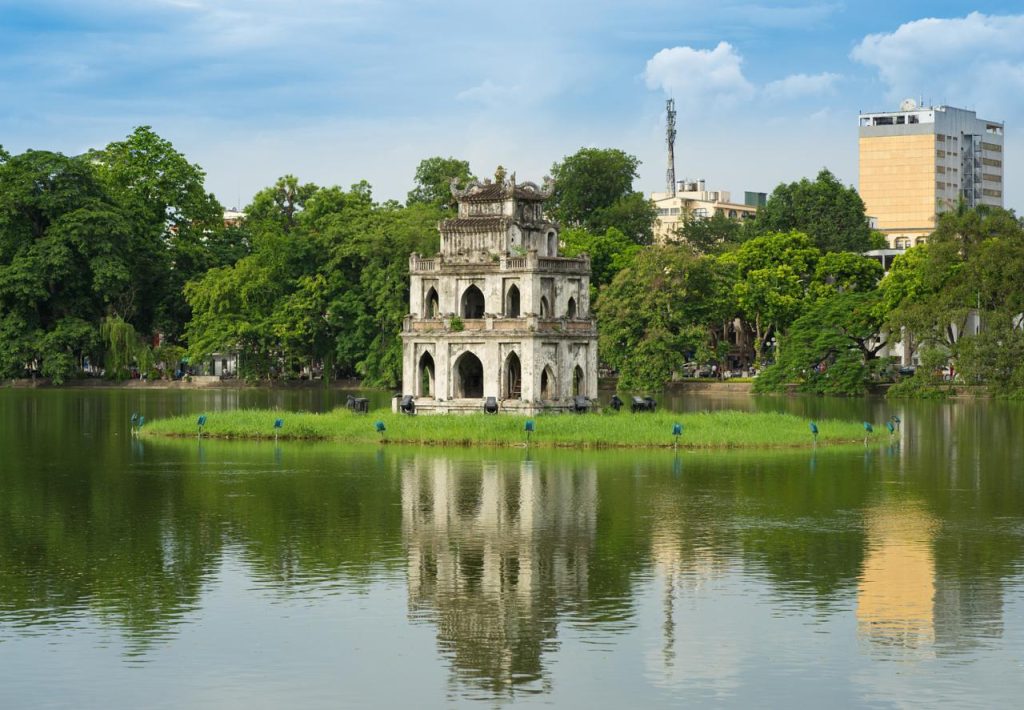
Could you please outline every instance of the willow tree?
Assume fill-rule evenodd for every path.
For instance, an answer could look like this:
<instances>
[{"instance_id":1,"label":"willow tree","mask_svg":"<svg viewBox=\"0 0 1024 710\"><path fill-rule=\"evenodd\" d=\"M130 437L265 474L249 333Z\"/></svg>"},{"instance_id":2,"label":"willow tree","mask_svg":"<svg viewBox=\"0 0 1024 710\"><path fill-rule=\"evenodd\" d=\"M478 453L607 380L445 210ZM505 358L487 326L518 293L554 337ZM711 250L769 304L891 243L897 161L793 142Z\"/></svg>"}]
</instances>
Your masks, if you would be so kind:
<instances>
[{"instance_id":1,"label":"willow tree","mask_svg":"<svg viewBox=\"0 0 1024 710\"><path fill-rule=\"evenodd\" d=\"M106 350L105 364L108 377L112 379L128 379L133 363L142 372L149 370L153 363L152 350L140 337L133 326L118 316L108 316L100 323L100 335Z\"/></svg>"}]
</instances>

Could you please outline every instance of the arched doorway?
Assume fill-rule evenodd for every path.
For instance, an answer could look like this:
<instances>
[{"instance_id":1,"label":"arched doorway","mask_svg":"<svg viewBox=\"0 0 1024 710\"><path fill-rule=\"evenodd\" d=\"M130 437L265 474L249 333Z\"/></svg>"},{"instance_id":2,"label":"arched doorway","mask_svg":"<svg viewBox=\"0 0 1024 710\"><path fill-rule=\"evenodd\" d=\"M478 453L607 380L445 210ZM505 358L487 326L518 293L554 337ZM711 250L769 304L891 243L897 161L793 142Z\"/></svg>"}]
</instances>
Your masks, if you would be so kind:
<instances>
[{"instance_id":1,"label":"arched doorway","mask_svg":"<svg viewBox=\"0 0 1024 710\"><path fill-rule=\"evenodd\" d=\"M439 297L435 288L431 287L426 293L424 301L424 309L423 318L436 318L439 314Z\"/></svg>"},{"instance_id":2,"label":"arched doorway","mask_svg":"<svg viewBox=\"0 0 1024 710\"><path fill-rule=\"evenodd\" d=\"M455 364L453 373L454 393L455 398L478 399L483 397L483 367L479 358L470 352L466 352L458 358Z\"/></svg>"},{"instance_id":3,"label":"arched doorway","mask_svg":"<svg viewBox=\"0 0 1024 710\"><path fill-rule=\"evenodd\" d=\"M507 357L504 369L502 381L502 396L506 399L521 399L522 382L521 369L521 363L517 354L513 352Z\"/></svg>"},{"instance_id":4,"label":"arched doorway","mask_svg":"<svg viewBox=\"0 0 1024 710\"><path fill-rule=\"evenodd\" d=\"M552 400L556 398L556 385L554 373L550 366L546 366L542 372L541 379L541 399L546 400Z\"/></svg>"},{"instance_id":5,"label":"arched doorway","mask_svg":"<svg viewBox=\"0 0 1024 710\"><path fill-rule=\"evenodd\" d=\"M577 310L576 301L574 297L570 297L567 304L566 317L570 319L575 319L577 314Z\"/></svg>"},{"instance_id":6,"label":"arched doorway","mask_svg":"<svg viewBox=\"0 0 1024 710\"><path fill-rule=\"evenodd\" d=\"M542 296L540 302L540 317L545 318L549 317L549 312L550 310L548 301L546 296Z\"/></svg>"},{"instance_id":7,"label":"arched doorway","mask_svg":"<svg viewBox=\"0 0 1024 710\"><path fill-rule=\"evenodd\" d=\"M578 365L574 368L573 377L573 395L576 396L585 395L586 391L585 375L583 369Z\"/></svg>"},{"instance_id":8,"label":"arched doorway","mask_svg":"<svg viewBox=\"0 0 1024 710\"><path fill-rule=\"evenodd\" d=\"M505 315L509 317L519 317L520 313L520 292L517 285L514 284L509 287L506 297Z\"/></svg>"},{"instance_id":9,"label":"arched doorway","mask_svg":"<svg viewBox=\"0 0 1024 710\"><path fill-rule=\"evenodd\" d=\"M461 317L469 319L479 319L484 317L485 309L485 302L484 295L476 285L470 285L463 293L461 301Z\"/></svg>"},{"instance_id":10,"label":"arched doorway","mask_svg":"<svg viewBox=\"0 0 1024 710\"><path fill-rule=\"evenodd\" d=\"M429 352L424 352L419 360L418 371L419 375L417 379L419 386L417 395L424 397L433 397L435 389L435 366L433 358Z\"/></svg>"}]
</instances>

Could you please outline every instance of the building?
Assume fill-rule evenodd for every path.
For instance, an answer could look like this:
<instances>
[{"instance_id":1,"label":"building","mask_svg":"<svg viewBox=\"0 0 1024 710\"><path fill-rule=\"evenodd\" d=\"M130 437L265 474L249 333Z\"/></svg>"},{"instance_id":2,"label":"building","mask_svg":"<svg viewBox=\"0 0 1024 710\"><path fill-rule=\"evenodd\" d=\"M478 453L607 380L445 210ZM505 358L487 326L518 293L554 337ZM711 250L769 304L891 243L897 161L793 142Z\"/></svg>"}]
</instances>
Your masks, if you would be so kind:
<instances>
[{"instance_id":1,"label":"building","mask_svg":"<svg viewBox=\"0 0 1024 710\"><path fill-rule=\"evenodd\" d=\"M426 259L415 253L410 258L410 312L403 325L403 394L415 396L417 412L480 411L485 400L493 396L503 410L531 413L547 409L570 409L576 396L597 398L597 328L590 309L590 262L588 257L568 258L559 256L558 226L543 216L543 202L551 193L551 184L516 183L514 174L507 181L500 167L495 181L471 182L465 189L451 188L458 203L457 217L440 222L440 253Z\"/></svg>"},{"instance_id":2,"label":"building","mask_svg":"<svg viewBox=\"0 0 1024 710\"><path fill-rule=\"evenodd\" d=\"M975 112L946 106L920 107L909 98L895 112L861 113L859 119L859 188L868 214L876 221L878 229L885 234L891 247L903 249L924 242L936 226L936 214L957 207L961 199L969 208L980 204L1003 207L1004 145L1004 124L977 118Z\"/></svg>"},{"instance_id":3,"label":"building","mask_svg":"<svg viewBox=\"0 0 1024 710\"><path fill-rule=\"evenodd\" d=\"M697 219L709 218L719 213L734 219L745 219L755 216L759 206L764 206L766 199L766 193L746 192L743 204L732 202L730 193L726 191L708 191L705 186L705 180L679 180L675 192L656 192L651 194L651 199L657 211L654 227L654 238L656 243L663 243L677 239L676 232L686 218Z\"/></svg>"}]
</instances>

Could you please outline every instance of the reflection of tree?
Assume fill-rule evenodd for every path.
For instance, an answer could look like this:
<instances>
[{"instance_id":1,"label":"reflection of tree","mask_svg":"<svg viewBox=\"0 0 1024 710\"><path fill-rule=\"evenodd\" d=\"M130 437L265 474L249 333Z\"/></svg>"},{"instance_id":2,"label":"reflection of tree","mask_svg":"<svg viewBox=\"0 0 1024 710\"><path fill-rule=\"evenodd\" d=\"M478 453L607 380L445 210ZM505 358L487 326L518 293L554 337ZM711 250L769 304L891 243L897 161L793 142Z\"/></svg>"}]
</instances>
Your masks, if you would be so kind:
<instances>
[{"instance_id":1,"label":"reflection of tree","mask_svg":"<svg viewBox=\"0 0 1024 710\"><path fill-rule=\"evenodd\" d=\"M402 474L403 531L407 547L410 606L413 616L428 615L438 627L439 646L450 656L455 678L495 693L511 693L545 679L541 654L555 646L556 614L560 605L584 598L587 592L589 560L594 539L597 504L596 471L588 467L540 465L533 462L461 462L444 457L419 456L405 463Z\"/></svg>"},{"instance_id":2,"label":"reflection of tree","mask_svg":"<svg viewBox=\"0 0 1024 710\"><path fill-rule=\"evenodd\" d=\"M812 603L823 605L835 603L843 592L853 589L858 577L864 552L864 533L849 512L862 506L871 486L871 481L865 475L840 475L829 471L830 464L821 465L821 474L797 475L785 461L765 457L764 462L747 466L736 482L740 493L736 512L744 521L741 535L745 557L763 569L782 593L806 596Z\"/></svg>"}]
</instances>

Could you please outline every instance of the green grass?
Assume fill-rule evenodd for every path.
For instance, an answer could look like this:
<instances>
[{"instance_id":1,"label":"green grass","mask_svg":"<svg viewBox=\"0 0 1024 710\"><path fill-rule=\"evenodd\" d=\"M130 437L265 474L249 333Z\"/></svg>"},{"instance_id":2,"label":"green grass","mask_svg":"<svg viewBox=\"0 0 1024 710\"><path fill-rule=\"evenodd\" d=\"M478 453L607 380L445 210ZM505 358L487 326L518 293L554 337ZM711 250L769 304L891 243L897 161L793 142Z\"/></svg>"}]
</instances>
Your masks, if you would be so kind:
<instances>
[{"instance_id":1,"label":"green grass","mask_svg":"<svg viewBox=\"0 0 1024 710\"><path fill-rule=\"evenodd\" d=\"M549 414L532 417L536 425L530 445L544 447L591 448L649 448L674 446L672 427L677 422L685 427L678 443L684 449L709 449L809 447L813 444L807 420L790 414L720 411L682 414L667 412L640 414ZM525 416L484 414L407 416L380 410L362 416L341 408L321 414L260 410L238 410L208 413L203 437L230 439L274 439L273 421L280 417L285 423L279 434L281 439L334 441L348 443L379 443L383 439L375 429L375 421L385 422L383 441L390 443L445 446L517 446L526 443ZM818 419L818 445L863 442L862 423ZM142 436L196 437L198 413L147 422Z\"/></svg>"}]
</instances>

